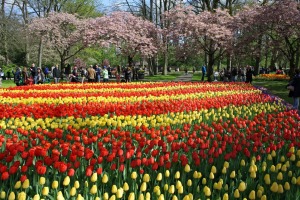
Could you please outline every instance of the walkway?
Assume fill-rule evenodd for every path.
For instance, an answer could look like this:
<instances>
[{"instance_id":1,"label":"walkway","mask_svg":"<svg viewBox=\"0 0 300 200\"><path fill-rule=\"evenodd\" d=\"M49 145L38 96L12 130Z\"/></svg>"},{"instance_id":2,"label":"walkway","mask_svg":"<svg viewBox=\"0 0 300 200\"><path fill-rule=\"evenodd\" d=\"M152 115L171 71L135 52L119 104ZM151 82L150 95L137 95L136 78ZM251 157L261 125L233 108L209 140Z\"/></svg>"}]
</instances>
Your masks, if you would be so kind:
<instances>
[{"instance_id":1,"label":"walkway","mask_svg":"<svg viewBox=\"0 0 300 200\"><path fill-rule=\"evenodd\" d=\"M191 73L187 73L189 74L184 74L180 76L179 76L173 81L178 82L191 82L192 80L193 74Z\"/></svg>"}]
</instances>

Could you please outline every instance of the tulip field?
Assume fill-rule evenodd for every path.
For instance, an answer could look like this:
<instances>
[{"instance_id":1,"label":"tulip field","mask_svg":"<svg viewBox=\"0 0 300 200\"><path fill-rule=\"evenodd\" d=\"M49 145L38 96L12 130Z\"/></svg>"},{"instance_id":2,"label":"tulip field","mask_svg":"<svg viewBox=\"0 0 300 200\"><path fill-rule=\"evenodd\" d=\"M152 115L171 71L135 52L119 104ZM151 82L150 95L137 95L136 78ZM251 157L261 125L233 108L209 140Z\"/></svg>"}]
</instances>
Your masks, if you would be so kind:
<instances>
[{"instance_id":1,"label":"tulip field","mask_svg":"<svg viewBox=\"0 0 300 200\"><path fill-rule=\"evenodd\" d=\"M296 111L287 109L286 105L279 99L266 94L249 84L239 83L189 83L157 82L155 83L122 83L52 84L12 87L7 89L0 89L0 199L19 200L31 199L60 200L64 199L107 200L119 199L130 200L164 200L175 200L210 199L214 200L239 199L300 199L300 117Z\"/></svg>"}]
</instances>

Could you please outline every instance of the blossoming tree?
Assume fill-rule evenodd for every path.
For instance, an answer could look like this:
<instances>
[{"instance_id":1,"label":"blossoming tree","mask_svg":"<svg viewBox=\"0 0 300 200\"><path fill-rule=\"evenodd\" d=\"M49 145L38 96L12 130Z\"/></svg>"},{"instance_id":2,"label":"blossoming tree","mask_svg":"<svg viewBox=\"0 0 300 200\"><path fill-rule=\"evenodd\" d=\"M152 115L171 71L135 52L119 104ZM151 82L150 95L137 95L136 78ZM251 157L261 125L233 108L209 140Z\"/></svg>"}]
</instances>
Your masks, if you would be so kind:
<instances>
[{"instance_id":1,"label":"blossoming tree","mask_svg":"<svg viewBox=\"0 0 300 200\"><path fill-rule=\"evenodd\" d=\"M78 18L74 15L66 13L51 13L48 17L42 18L35 18L29 26L29 31L33 34L38 36L42 38L42 40L47 47L52 48L57 51L60 57L61 63L61 67L63 68L65 64L65 61L72 57L85 48L88 44L86 38L86 24L88 24L88 20L82 20Z\"/></svg>"}]
</instances>

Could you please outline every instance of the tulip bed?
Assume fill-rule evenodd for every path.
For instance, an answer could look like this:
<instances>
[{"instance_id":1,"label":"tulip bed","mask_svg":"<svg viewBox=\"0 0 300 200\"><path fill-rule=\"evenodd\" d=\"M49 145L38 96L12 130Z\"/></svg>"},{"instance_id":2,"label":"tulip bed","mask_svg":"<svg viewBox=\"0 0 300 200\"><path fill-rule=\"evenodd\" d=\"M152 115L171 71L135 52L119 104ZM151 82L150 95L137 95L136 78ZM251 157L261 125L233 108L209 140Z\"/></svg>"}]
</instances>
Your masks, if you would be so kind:
<instances>
[{"instance_id":1,"label":"tulip bed","mask_svg":"<svg viewBox=\"0 0 300 200\"><path fill-rule=\"evenodd\" d=\"M284 74L261 74L259 76L255 77L255 79L259 79L274 80L289 80L290 78L288 75Z\"/></svg>"},{"instance_id":2,"label":"tulip bed","mask_svg":"<svg viewBox=\"0 0 300 200\"><path fill-rule=\"evenodd\" d=\"M249 84L239 83L133 83L39 85L15 87L0 90L0 199L105 199L173 199L296 199L300 197L300 118L296 111L288 110L283 103L271 96L264 94Z\"/></svg>"}]
</instances>

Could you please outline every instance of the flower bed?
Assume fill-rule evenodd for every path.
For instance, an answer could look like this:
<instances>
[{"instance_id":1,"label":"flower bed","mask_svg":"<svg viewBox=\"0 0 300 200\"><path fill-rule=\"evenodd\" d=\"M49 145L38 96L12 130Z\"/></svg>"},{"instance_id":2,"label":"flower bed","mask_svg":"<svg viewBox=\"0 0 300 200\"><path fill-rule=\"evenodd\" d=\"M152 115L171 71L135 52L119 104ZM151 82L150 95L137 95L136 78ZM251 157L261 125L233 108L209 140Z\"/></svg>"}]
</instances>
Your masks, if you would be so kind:
<instances>
[{"instance_id":1,"label":"flower bed","mask_svg":"<svg viewBox=\"0 0 300 200\"><path fill-rule=\"evenodd\" d=\"M238 83L134 83L123 84L111 83L109 84L75 84L26 86L0 90L0 176L0 199L161 199L281 199L295 199L299 197L300 173L300 145L299 116L294 110L289 110L278 100L261 92L248 84Z\"/></svg>"},{"instance_id":2,"label":"flower bed","mask_svg":"<svg viewBox=\"0 0 300 200\"><path fill-rule=\"evenodd\" d=\"M284 74L261 74L256 77L255 78L255 79L259 79L274 80L289 80L290 78L288 75Z\"/></svg>"}]
</instances>

